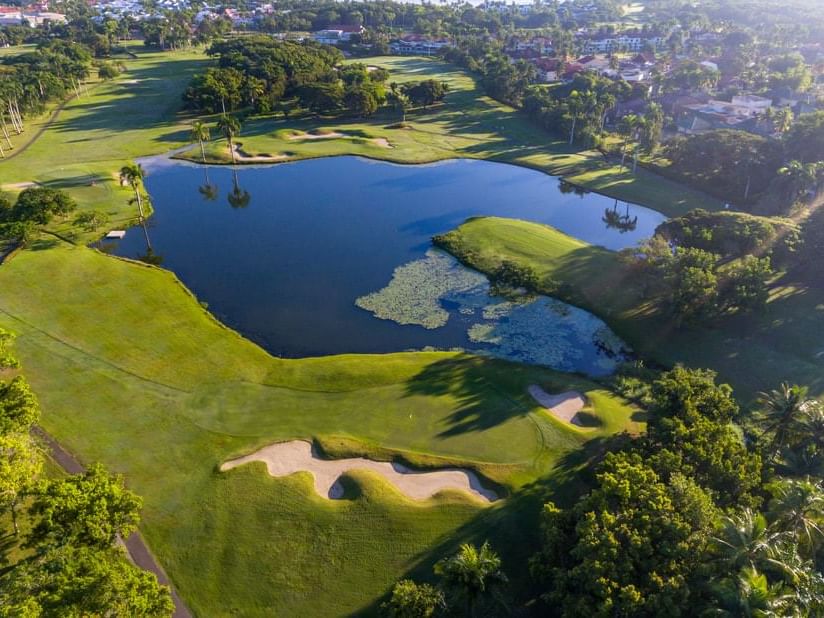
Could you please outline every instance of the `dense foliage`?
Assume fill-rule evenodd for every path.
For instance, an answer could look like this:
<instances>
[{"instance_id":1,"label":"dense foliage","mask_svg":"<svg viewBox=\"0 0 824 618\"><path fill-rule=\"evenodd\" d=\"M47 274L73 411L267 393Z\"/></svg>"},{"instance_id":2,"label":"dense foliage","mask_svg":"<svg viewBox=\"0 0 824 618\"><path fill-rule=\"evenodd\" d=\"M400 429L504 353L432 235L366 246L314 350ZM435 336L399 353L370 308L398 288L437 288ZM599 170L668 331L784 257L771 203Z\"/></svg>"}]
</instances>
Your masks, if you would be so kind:
<instances>
[{"instance_id":1,"label":"dense foliage","mask_svg":"<svg viewBox=\"0 0 824 618\"><path fill-rule=\"evenodd\" d=\"M783 151L781 145L773 140L742 131L718 130L695 135L678 137L667 143L666 154L672 163L670 170L688 182L700 187L730 202L745 202L767 190L783 162Z\"/></svg>"},{"instance_id":2,"label":"dense foliage","mask_svg":"<svg viewBox=\"0 0 824 618\"><path fill-rule=\"evenodd\" d=\"M159 585L155 576L134 566L116 543L134 531L139 520L140 499L124 487L122 478L110 475L99 465L92 466L86 473L63 478L39 479L44 462L41 447L31 432L39 417L39 405L24 377L18 376L8 382L0 381L0 507L11 513L12 527L7 541L26 548L27 552L7 567L0 576L0 617L31 616L170 616L173 608L168 588ZM11 336L0 328L0 356L9 358L5 346ZM28 532L24 534L19 523L22 515L27 521Z\"/></svg>"},{"instance_id":3,"label":"dense foliage","mask_svg":"<svg viewBox=\"0 0 824 618\"><path fill-rule=\"evenodd\" d=\"M730 211L711 212L697 208L683 216L667 220L656 229L656 233L677 247L699 249L711 252L726 258L736 258L754 254L771 256L777 263L785 263L800 244L798 226L792 220L751 215L747 213Z\"/></svg>"},{"instance_id":4,"label":"dense foliage","mask_svg":"<svg viewBox=\"0 0 824 618\"><path fill-rule=\"evenodd\" d=\"M738 411L728 386L715 384L714 373L676 368L654 383L646 396L650 407L649 432L606 456L596 475L594 488L566 510L549 503L544 507L544 547L533 559L533 573L546 585L545 601L562 616L817 615L824 609L824 579L812 564L822 546L822 534L816 524L824 513L824 488L813 480L776 476L762 465L762 454L749 447L731 421ZM805 402L802 391L788 397L799 418ZM773 410L787 411L787 398L778 395ZM778 439L783 448L792 448L791 432ZM765 421L766 435L775 436L775 421ZM777 411L766 418L783 417Z\"/></svg>"}]
</instances>

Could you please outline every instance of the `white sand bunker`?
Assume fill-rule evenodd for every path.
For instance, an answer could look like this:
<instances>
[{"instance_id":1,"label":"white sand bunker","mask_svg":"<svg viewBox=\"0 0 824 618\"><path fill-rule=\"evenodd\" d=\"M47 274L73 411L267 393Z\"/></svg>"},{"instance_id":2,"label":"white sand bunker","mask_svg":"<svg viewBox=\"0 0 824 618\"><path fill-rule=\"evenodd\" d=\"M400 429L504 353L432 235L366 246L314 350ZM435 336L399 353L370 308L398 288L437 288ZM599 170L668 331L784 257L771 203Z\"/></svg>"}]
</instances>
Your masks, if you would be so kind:
<instances>
[{"instance_id":1,"label":"white sand bunker","mask_svg":"<svg viewBox=\"0 0 824 618\"><path fill-rule=\"evenodd\" d=\"M245 162L275 162L289 159L289 155L284 154L272 155L265 154L257 155L250 155L241 150L241 145L235 144L233 146L236 161Z\"/></svg>"},{"instance_id":2,"label":"white sand bunker","mask_svg":"<svg viewBox=\"0 0 824 618\"><path fill-rule=\"evenodd\" d=\"M568 391L553 395L546 392L539 385L530 385L528 389L529 394L541 405L547 409L552 415L561 420L579 426L583 425L578 414L586 405L586 401L583 395L576 391Z\"/></svg>"},{"instance_id":3,"label":"white sand bunker","mask_svg":"<svg viewBox=\"0 0 824 618\"><path fill-rule=\"evenodd\" d=\"M38 186L37 182L30 181L26 182L22 182L6 184L2 184L2 188L8 190L23 190L29 188Z\"/></svg>"},{"instance_id":4,"label":"white sand bunker","mask_svg":"<svg viewBox=\"0 0 824 618\"><path fill-rule=\"evenodd\" d=\"M345 133L337 132L325 132L323 133L300 133L291 135L287 138L290 140L309 140L330 139L334 139L346 137Z\"/></svg>"},{"instance_id":5,"label":"white sand bunker","mask_svg":"<svg viewBox=\"0 0 824 618\"><path fill-rule=\"evenodd\" d=\"M385 148L394 148L388 140L387 138L373 138L371 141L376 145Z\"/></svg>"},{"instance_id":6,"label":"white sand bunker","mask_svg":"<svg viewBox=\"0 0 824 618\"><path fill-rule=\"evenodd\" d=\"M352 458L333 460L321 459L312 444L306 441L297 440L269 445L249 455L225 462L219 469L225 471L250 462L260 461L265 463L270 475L276 477L287 476L300 471L309 471L313 476L317 494L333 499L342 499L343 487L339 480L342 474L351 470L368 470L378 473L409 497L418 500L426 499L443 490L454 489L465 491L482 500L489 502L499 499L496 493L483 487L477 475L470 471L454 468L431 471L413 471L399 463L379 462L363 458Z\"/></svg>"}]
</instances>

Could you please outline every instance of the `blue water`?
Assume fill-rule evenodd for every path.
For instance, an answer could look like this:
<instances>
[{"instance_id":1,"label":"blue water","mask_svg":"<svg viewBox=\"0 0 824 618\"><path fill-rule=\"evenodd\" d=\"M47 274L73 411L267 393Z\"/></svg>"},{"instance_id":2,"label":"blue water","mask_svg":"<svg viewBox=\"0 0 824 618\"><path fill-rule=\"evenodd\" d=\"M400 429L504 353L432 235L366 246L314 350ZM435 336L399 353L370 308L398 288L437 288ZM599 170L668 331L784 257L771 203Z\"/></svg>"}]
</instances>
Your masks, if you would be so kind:
<instances>
[{"instance_id":1,"label":"blue water","mask_svg":"<svg viewBox=\"0 0 824 618\"><path fill-rule=\"evenodd\" d=\"M143 229L131 228L124 239L106 248L118 255L148 259L171 270L223 321L278 356L297 357L344 353L388 352L426 347L480 349L466 334L473 318L454 310L446 325L433 330L379 319L354 304L357 298L384 288L392 279L394 268L424 257L433 235L451 230L473 215L495 215L546 223L582 240L614 249L630 246L649 236L664 219L659 213L639 206L620 203L597 194L576 194L549 175L514 166L465 159L423 166L403 166L350 157L339 157L270 166L207 167L157 158L144 161L146 185L156 211L147 224L152 251L148 253ZM552 364L563 369L603 374L602 351L598 341L580 341L578 358ZM630 218L622 230L603 222L606 209ZM216 197L210 200L201 189L207 183L216 187Z\"/></svg>"}]
</instances>

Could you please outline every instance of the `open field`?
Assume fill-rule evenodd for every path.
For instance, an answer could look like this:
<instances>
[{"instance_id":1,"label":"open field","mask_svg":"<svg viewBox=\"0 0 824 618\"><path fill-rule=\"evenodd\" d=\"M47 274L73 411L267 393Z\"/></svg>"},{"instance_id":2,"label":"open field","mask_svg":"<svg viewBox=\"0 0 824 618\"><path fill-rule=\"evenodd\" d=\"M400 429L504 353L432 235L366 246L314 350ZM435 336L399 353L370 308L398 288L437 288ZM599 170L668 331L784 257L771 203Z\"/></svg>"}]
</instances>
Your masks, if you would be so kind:
<instances>
[{"instance_id":1,"label":"open field","mask_svg":"<svg viewBox=\"0 0 824 618\"><path fill-rule=\"evenodd\" d=\"M531 517L549 492L562 494L577 482L575 471L585 462L586 450L617 429L639 430L633 409L593 383L552 372L454 354L432 353L334 357L288 361L276 359L213 320L169 272L112 258L54 240L21 253L1 268L0 325L19 333L15 348L44 407L43 426L87 462L99 460L125 475L130 486L145 497L143 533L189 605L201 615L254 615L274 611L280 615L337 615L366 608L404 573L429 574L432 561L463 540L490 537L503 553L507 570L522 576L526 557L517 553L532 547ZM219 464L277 440L320 437L327 451L338 455L365 454L381 459L394 453L422 466L462 465L476 470L512 496L484 508L471 498L452 491L426 501L410 501L375 476L360 471L347 476L348 500L330 501L316 495L308 475L272 479L258 463L220 474ZM595 429L577 429L552 417L529 397L526 388L536 382L551 392L574 389L585 393L602 425Z\"/></svg>"},{"instance_id":2,"label":"open field","mask_svg":"<svg viewBox=\"0 0 824 618\"><path fill-rule=\"evenodd\" d=\"M736 388L736 394L745 400L752 398L758 391L773 388L783 380L809 385L813 395L824 395L822 360L824 356L824 332L817 326L824 310L824 291L783 278L774 282L766 312L762 315L729 317L714 329L675 330L669 318L642 300L633 284L631 274L614 253L572 238L550 227L527 222L489 217L470 220L452 233L459 255L472 255L468 262L482 271L491 272L504 258L533 267L544 280L562 284L561 297L596 314L603 319L640 354L668 366L680 362L697 367L712 367Z\"/></svg>"},{"instance_id":3,"label":"open field","mask_svg":"<svg viewBox=\"0 0 824 618\"><path fill-rule=\"evenodd\" d=\"M363 61L389 69L391 81L399 83L430 78L446 81L451 88L444 104L414 111L407 115L406 128L396 127L400 119L396 111L384 110L369 120L357 119L248 120L237 139L245 154L288 160L352 154L401 163L421 163L453 158L480 158L525 166L563 177L569 182L625 200L641 203L673 217L696 207L715 209L722 205L715 199L642 170L636 175L605 162L601 154L595 151L581 151L539 129L513 109L483 95L472 77L462 70L437 61L406 57L377 57ZM213 142L208 149L209 160L215 162L229 163L230 155L223 139ZM293 139L296 134L319 130L342 133L337 139ZM193 148L185 156L200 160L200 148Z\"/></svg>"}]
</instances>

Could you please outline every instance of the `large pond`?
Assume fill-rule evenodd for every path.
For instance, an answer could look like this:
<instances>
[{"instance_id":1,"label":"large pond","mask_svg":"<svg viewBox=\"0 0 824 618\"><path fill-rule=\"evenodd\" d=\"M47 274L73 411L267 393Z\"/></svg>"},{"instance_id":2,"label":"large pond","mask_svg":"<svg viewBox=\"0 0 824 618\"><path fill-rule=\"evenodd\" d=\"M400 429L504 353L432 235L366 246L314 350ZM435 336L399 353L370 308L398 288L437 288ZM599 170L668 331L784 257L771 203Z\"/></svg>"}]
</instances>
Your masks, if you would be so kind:
<instances>
[{"instance_id":1,"label":"large pond","mask_svg":"<svg viewBox=\"0 0 824 618\"><path fill-rule=\"evenodd\" d=\"M610 372L623 346L602 322L586 312L544 296L517 302L491 296L486 278L457 264L453 258L431 248L431 236L454 228L473 215L495 215L547 223L577 238L615 250L630 246L651 235L664 216L640 206L615 202L599 194L579 194L549 175L514 166L465 159L415 167L381 163L354 157L340 157L269 166L206 167L156 157L142 162L147 171L146 184L155 208L147 229L131 228L123 240L105 248L118 255L152 261L175 272L218 318L278 356L299 357L343 353L378 353L430 347L441 349L458 348L595 375Z\"/></svg>"}]
</instances>

